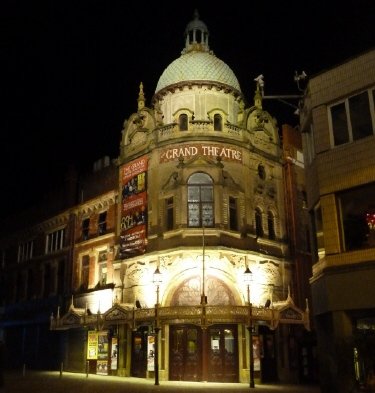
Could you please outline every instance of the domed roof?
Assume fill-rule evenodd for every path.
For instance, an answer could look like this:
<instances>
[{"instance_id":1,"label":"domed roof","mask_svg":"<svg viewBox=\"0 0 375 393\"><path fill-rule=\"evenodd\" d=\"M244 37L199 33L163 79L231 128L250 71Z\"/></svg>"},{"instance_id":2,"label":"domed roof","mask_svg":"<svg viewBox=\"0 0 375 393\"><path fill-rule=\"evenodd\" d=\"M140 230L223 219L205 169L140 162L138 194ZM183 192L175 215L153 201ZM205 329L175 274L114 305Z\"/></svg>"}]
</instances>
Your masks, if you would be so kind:
<instances>
[{"instance_id":1,"label":"domed roof","mask_svg":"<svg viewBox=\"0 0 375 393\"><path fill-rule=\"evenodd\" d=\"M228 65L214 55L210 50L208 44L208 37L209 33L205 23L200 20L197 10L195 11L194 18L187 26L185 32L185 47L180 57L173 61L164 71L159 79L156 89L155 94L161 90L169 86L186 81L215 82L229 86L238 91L241 92L239 83L234 73Z\"/></svg>"},{"instance_id":2,"label":"domed roof","mask_svg":"<svg viewBox=\"0 0 375 393\"><path fill-rule=\"evenodd\" d=\"M217 82L228 85L241 92L239 83L234 73L228 65L214 55L208 52L192 51L182 55L171 63L163 72L157 84L156 91L157 92L168 86L184 81L206 81Z\"/></svg>"}]
</instances>

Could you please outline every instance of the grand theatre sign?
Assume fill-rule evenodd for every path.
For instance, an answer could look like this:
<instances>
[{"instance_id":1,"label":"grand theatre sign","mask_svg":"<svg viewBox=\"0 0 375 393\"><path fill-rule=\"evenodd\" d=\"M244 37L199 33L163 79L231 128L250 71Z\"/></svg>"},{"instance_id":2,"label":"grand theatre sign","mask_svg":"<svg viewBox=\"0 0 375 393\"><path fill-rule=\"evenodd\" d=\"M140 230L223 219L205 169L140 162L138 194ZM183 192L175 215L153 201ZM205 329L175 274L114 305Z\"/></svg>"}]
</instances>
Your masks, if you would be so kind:
<instances>
[{"instance_id":1,"label":"grand theatre sign","mask_svg":"<svg viewBox=\"0 0 375 393\"><path fill-rule=\"evenodd\" d=\"M171 161L183 159L190 159L195 157L202 156L210 158L220 158L221 160L234 161L242 164L242 150L230 147L226 147L222 145L205 143L203 144L196 143L194 144L182 144L177 147L169 148L162 150L160 156L160 163L165 163Z\"/></svg>"}]
</instances>

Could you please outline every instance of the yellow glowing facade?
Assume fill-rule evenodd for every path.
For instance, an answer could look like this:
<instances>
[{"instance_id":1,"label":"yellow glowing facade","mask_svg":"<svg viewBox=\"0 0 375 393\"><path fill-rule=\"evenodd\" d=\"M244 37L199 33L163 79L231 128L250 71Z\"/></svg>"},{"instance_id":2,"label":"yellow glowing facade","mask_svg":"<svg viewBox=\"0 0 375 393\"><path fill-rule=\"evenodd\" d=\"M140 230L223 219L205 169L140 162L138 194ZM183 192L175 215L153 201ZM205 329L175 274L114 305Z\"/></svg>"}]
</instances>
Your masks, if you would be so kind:
<instances>
[{"instance_id":1,"label":"yellow glowing facade","mask_svg":"<svg viewBox=\"0 0 375 393\"><path fill-rule=\"evenodd\" d=\"M146 104L142 83L139 90L138 109L124 123L118 160L119 182L116 211L116 233L120 240L111 244L113 251L108 269L107 284L112 284L111 289L97 291L89 300L74 299L68 314L51 323L56 328L77 327L83 325L109 330L111 335L119 338L118 361L114 374L150 377L154 373L137 351L145 345L145 337L151 335L156 324L160 324L160 379L206 380L234 382L246 382L249 378L248 289L253 310L257 348L261 348L267 338L274 347L285 340L285 329L274 330L280 322L301 324L308 328L308 314L300 310L305 304L295 305L290 296L293 266L287 241L282 152L276 122L263 108L258 85L255 94L254 105L246 108L240 86L232 70L209 50L208 31L204 23L196 16L186 30L186 45L182 55L167 67L160 78L150 108ZM257 354L256 378L265 380L262 367L279 369L279 378L291 379L292 371L278 363L276 352L266 352L263 357L273 361L267 366ZM83 251L76 260L76 287L80 285ZM181 355L185 366L179 369L174 356L180 344L186 349ZM158 287L159 300L152 277L158 267L164 278ZM250 268L253 277L249 289L244 280L245 269ZM212 358L219 357L221 373L216 374ZM90 260L90 268L98 272L97 262ZM229 350L232 360L223 367ZM197 357L194 362L188 356L193 351ZM221 342L220 335L224 335L228 340Z\"/></svg>"}]
</instances>

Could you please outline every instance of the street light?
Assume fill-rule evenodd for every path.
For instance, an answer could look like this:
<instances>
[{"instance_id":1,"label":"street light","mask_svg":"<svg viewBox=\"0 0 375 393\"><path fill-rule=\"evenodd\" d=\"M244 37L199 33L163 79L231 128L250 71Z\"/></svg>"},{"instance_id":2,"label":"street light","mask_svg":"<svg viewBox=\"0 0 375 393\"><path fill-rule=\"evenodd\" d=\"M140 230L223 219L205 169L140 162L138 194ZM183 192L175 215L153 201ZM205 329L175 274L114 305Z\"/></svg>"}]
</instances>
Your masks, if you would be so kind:
<instances>
[{"instance_id":1,"label":"street light","mask_svg":"<svg viewBox=\"0 0 375 393\"><path fill-rule=\"evenodd\" d=\"M252 305L250 299L250 284L252 280L252 273L247 265L244 275L244 281L247 286L247 301L249 309L248 314L248 326L247 328L249 332L249 381L249 388L255 388L254 377L254 365L253 346L253 342L252 319Z\"/></svg>"},{"instance_id":2,"label":"street light","mask_svg":"<svg viewBox=\"0 0 375 393\"><path fill-rule=\"evenodd\" d=\"M159 289L160 285L162 282L162 274L159 269L158 265L153 275L153 283L155 284L156 288L156 293L155 316L155 325L154 329L155 335L155 340L154 344L155 348L154 359L154 367L155 381L155 385L159 385L159 342L158 338L160 329L159 324L158 318L159 296Z\"/></svg>"}]
</instances>

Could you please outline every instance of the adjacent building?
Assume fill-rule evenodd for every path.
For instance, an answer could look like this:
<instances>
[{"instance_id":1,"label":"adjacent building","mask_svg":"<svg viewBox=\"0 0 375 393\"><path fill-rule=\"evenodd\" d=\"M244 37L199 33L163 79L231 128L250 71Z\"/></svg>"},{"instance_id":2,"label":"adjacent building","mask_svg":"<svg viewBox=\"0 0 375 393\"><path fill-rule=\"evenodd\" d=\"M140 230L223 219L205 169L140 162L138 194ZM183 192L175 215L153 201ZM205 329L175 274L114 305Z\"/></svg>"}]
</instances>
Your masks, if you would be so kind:
<instances>
[{"instance_id":1,"label":"adjacent building","mask_svg":"<svg viewBox=\"0 0 375 393\"><path fill-rule=\"evenodd\" d=\"M356 380L359 385L371 385L375 367L375 241L375 219L375 160L374 156L375 142L375 51L371 50L309 79L301 115L301 128L303 139L306 175L307 206L312 218L313 250L313 274L311 280L314 320L318 341L319 364L322 392L350 392Z\"/></svg>"}]
</instances>

